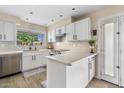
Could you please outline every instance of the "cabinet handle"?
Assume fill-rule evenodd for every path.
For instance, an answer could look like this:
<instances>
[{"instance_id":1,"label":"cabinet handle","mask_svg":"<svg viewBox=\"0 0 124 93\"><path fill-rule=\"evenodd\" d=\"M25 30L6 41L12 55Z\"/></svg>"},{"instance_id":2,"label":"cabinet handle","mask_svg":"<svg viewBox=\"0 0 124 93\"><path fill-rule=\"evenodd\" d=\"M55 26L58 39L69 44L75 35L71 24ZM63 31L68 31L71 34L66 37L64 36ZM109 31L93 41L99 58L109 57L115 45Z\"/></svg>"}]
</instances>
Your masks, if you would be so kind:
<instances>
[{"instance_id":1,"label":"cabinet handle","mask_svg":"<svg viewBox=\"0 0 124 93\"><path fill-rule=\"evenodd\" d=\"M4 33L4 40L6 40L6 35Z\"/></svg>"},{"instance_id":2,"label":"cabinet handle","mask_svg":"<svg viewBox=\"0 0 124 93\"><path fill-rule=\"evenodd\" d=\"M0 40L2 40L2 34L0 34Z\"/></svg>"},{"instance_id":3,"label":"cabinet handle","mask_svg":"<svg viewBox=\"0 0 124 93\"><path fill-rule=\"evenodd\" d=\"M77 35L75 35L75 40L77 40Z\"/></svg>"},{"instance_id":4,"label":"cabinet handle","mask_svg":"<svg viewBox=\"0 0 124 93\"><path fill-rule=\"evenodd\" d=\"M73 35L73 39L75 40L75 35Z\"/></svg>"},{"instance_id":5,"label":"cabinet handle","mask_svg":"<svg viewBox=\"0 0 124 93\"><path fill-rule=\"evenodd\" d=\"M33 59L34 60L36 60L36 56L34 54Z\"/></svg>"},{"instance_id":6,"label":"cabinet handle","mask_svg":"<svg viewBox=\"0 0 124 93\"><path fill-rule=\"evenodd\" d=\"M92 63L89 63L89 68L92 69Z\"/></svg>"},{"instance_id":7,"label":"cabinet handle","mask_svg":"<svg viewBox=\"0 0 124 93\"><path fill-rule=\"evenodd\" d=\"M32 59L33 61L33 57L32 55Z\"/></svg>"}]
</instances>

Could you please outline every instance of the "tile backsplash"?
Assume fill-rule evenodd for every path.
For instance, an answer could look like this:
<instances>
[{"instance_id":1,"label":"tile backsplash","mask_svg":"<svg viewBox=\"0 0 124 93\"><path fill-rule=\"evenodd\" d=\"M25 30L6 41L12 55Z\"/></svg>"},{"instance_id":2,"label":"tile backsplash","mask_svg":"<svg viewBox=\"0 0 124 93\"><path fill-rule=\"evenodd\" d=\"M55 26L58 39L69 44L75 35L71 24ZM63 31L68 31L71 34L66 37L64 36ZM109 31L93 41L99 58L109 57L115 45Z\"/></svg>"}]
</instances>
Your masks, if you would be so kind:
<instances>
[{"instance_id":1,"label":"tile backsplash","mask_svg":"<svg viewBox=\"0 0 124 93\"><path fill-rule=\"evenodd\" d=\"M79 50L84 51L90 51L89 47L89 43L87 42L58 42L54 44L54 48L57 49L65 49L74 50L78 50L81 51Z\"/></svg>"},{"instance_id":2,"label":"tile backsplash","mask_svg":"<svg viewBox=\"0 0 124 93\"><path fill-rule=\"evenodd\" d=\"M4 51L9 50L15 49L16 45L16 43L15 42L5 41L6 42L2 41L0 43L0 51L3 51L6 50Z\"/></svg>"}]
</instances>

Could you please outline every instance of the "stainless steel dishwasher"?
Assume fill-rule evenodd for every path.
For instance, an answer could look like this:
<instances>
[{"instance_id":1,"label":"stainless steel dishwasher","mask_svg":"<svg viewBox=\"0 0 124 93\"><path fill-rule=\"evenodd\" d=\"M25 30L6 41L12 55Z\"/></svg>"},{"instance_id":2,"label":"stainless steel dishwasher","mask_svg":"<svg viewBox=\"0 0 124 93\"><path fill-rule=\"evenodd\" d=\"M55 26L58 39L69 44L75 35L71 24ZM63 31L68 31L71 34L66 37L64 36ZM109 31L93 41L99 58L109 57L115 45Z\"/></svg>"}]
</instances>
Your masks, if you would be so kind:
<instances>
[{"instance_id":1,"label":"stainless steel dishwasher","mask_svg":"<svg viewBox=\"0 0 124 93\"><path fill-rule=\"evenodd\" d=\"M0 77L6 76L9 75L20 72L21 70L22 56L22 54L20 53L16 54L12 54L4 55L0 56Z\"/></svg>"}]
</instances>

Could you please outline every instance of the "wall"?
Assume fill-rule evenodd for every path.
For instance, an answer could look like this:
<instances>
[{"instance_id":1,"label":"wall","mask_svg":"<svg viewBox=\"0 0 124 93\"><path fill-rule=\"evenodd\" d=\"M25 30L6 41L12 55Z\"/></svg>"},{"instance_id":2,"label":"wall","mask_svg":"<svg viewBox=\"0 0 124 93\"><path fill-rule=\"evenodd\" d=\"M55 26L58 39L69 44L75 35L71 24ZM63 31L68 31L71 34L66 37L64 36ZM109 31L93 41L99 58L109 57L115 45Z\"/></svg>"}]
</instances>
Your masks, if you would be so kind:
<instances>
[{"instance_id":1,"label":"wall","mask_svg":"<svg viewBox=\"0 0 124 93\"><path fill-rule=\"evenodd\" d=\"M119 14L124 13L124 5L111 5L113 6L109 6L103 9L89 14L81 17L77 19L79 20L83 18L90 17L91 19L92 29L98 29L98 21L101 17L102 18L115 15ZM99 58L100 58L98 54L98 60L97 58L96 65L96 77L99 78L101 77L100 73L101 69L100 68L101 60Z\"/></svg>"},{"instance_id":2,"label":"wall","mask_svg":"<svg viewBox=\"0 0 124 93\"><path fill-rule=\"evenodd\" d=\"M52 24L48 26L48 31L50 31L59 27L61 27L71 23L75 21L76 20L78 20L76 18L72 17L67 17L69 18L65 18Z\"/></svg>"},{"instance_id":3,"label":"wall","mask_svg":"<svg viewBox=\"0 0 124 93\"><path fill-rule=\"evenodd\" d=\"M86 52L90 52L89 45L89 43L87 42L68 42L64 41L66 42L56 42L58 43L54 44L54 48L57 49L67 49L71 51L82 51L86 53Z\"/></svg>"},{"instance_id":4,"label":"wall","mask_svg":"<svg viewBox=\"0 0 124 93\"><path fill-rule=\"evenodd\" d=\"M81 18L91 17L92 29L97 29L98 27L98 21L100 18L109 16L118 14L119 13L124 13L124 5L109 5L111 6L106 6L108 7L104 8L101 10L94 12L93 12L89 14L78 18L78 20L83 19Z\"/></svg>"},{"instance_id":5,"label":"wall","mask_svg":"<svg viewBox=\"0 0 124 93\"><path fill-rule=\"evenodd\" d=\"M57 49L65 49L74 50L72 51L76 50L80 50L81 51L82 50L83 51L87 50L85 51L90 51L88 46L90 45L86 42L70 42L66 41L65 37L63 40L63 42L60 42L54 43L54 48ZM78 20L76 19L78 18L71 17L67 17L69 18L66 18L57 22L56 22L48 27L48 31L50 31L59 27L67 25L72 23Z\"/></svg>"},{"instance_id":6,"label":"wall","mask_svg":"<svg viewBox=\"0 0 124 93\"><path fill-rule=\"evenodd\" d=\"M0 13L0 20L4 21L8 21L17 23L18 24L22 24L19 26L17 25L17 29L19 27L19 28L30 29L35 30L33 29L43 31L47 31L47 27L35 24L26 22L22 20L18 17L6 14L2 13Z\"/></svg>"},{"instance_id":7,"label":"wall","mask_svg":"<svg viewBox=\"0 0 124 93\"><path fill-rule=\"evenodd\" d=\"M6 14L2 13L0 13L0 20L3 21L15 22L17 24L22 24L20 25L16 25L18 30L18 28L23 29L36 31L47 32L47 27L35 24L30 23L23 21L18 17ZM0 49L4 48L5 46L5 49L3 50L7 49L8 46L7 45L8 43L9 47L11 47L10 49L12 49L13 44L14 46L15 44L15 42L0 42L0 46L1 48ZM46 47L46 43L48 42L44 42L43 48L45 45ZM45 41L47 40L47 36L46 39ZM4 47L3 47L3 46L4 46Z\"/></svg>"}]
</instances>

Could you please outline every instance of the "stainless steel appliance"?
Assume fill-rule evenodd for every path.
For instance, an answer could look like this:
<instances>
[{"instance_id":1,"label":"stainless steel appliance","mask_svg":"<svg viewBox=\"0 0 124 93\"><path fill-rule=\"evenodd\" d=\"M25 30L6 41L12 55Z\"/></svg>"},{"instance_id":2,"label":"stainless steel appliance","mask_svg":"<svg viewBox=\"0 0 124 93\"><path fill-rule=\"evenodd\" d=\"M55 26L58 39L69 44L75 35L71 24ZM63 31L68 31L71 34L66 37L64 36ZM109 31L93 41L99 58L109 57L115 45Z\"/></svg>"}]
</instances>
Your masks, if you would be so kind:
<instances>
[{"instance_id":1,"label":"stainless steel appliance","mask_svg":"<svg viewBox=\"0 0 124 93\"><path fill-rule=\"evenodd\" d=\"M12 74L17 73L21 71L21 65L22 61L21 63L22 59L22 54L20 53L16 54L12 54L4 55L0 56L0 77L1 77Z\"/></svg>"}]
</instances>

